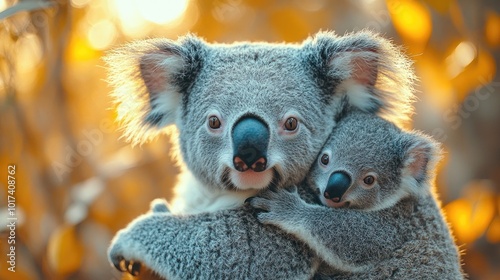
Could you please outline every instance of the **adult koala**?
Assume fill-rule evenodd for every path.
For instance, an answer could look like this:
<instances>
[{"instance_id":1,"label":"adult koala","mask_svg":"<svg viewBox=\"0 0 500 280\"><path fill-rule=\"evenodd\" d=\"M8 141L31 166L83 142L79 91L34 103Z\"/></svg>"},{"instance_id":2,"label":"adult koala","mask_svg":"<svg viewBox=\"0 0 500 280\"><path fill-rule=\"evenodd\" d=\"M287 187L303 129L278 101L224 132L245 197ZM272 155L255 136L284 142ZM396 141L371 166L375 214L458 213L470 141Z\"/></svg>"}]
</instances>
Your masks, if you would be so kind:
<instances>
[{"instance_id":1,"label":"adult koala","mask_svg":"<svg viewBox=\"0 0 500 280\"><path fill-rule=\"evenodd\" d=\"M439 158L439 145L430 138L416 132L405 132L389 122L371 114L353 110L341 118L305 180L298 188L265 190L248 200L248 204L258 210L254 218L250 209L236 209L182 216L168 214L168 203L159 199L153 202L150 213L141 216L118 234L110 251L110 258L121 269L136 274L139 264L129 260L142 260L158 274L169 279L370 279L465 279L460 264L460 255L444 218L433 190L435 165Z\"/></svg>"},{"instance_id":2,"label":"adult koala","mask_svg":"<svg viewBox=\"0 0 500 280\"><path fill-rule=\"evenodd\" d=\"M394 121L404 120L411 109L413 75L410 64L390 42L368 31L338 37L331 32L321 32L299 45L259 43L209 44L194 36L185 36L176 41L165 39L153 39L131 43L109 54L105 59L110 70L110 83L115 89L113 93L127 138L136 143L152 138L164 127L175 123L180 133L180 150L187 169L176 188L177 197L173 204L173 213L194 213L238 207L248 197L271 185L281 187L297 184L303 179L332 129L343 107L349 104L368 112L385 114Z\"/></svg>"},{"instance_id":3,"label":"adult koala","mask_svg":"<svg viewBox=\"0 0 500 280\"><path fill-rule=\"evenodd\" d=\"M154 136L165 126L175 124L179 131L179 141L182 158L187 168L176 189L177 196L174 205L174 213L196 213L240 207L245 199L270 186L278 188L299 184L304 178L333 128L347 106L358 108L364 111L385 116L396 122L406 120L411 108L413 74L408 60L388 41L368 31L364 31L339 37L329 32L321 32L299 45L258 43L209 44L194 36L183 37L176 41L157 39L135 42L112 52L106 59L110 72L110 82L115 88L113 95L118 104L119 118L123 122L126 136L137 143ZM147 253L142 254L132 236L127 244L116 244L110 251L121 254L127 259L144 262L162 275L185 278L202 277L199 271L206 273L210 259L191 270L195 274L182 276L167 270L169 265L184 267L182 254L190 254L186 251L169 251L179 257L172 264L150 259ZM298 256L297 264L310 250L292 238L283 238L283 249L290 248L290 254ZM243 218L250 214L244 208L238 208ZM269 266L282 260L269 258ZM257 226L258 230L276 230L268 227ZM316 267L321 264L302 263L308 267ZM250 239L253 232L241 232Z\"/></svg>"}]
</instances>

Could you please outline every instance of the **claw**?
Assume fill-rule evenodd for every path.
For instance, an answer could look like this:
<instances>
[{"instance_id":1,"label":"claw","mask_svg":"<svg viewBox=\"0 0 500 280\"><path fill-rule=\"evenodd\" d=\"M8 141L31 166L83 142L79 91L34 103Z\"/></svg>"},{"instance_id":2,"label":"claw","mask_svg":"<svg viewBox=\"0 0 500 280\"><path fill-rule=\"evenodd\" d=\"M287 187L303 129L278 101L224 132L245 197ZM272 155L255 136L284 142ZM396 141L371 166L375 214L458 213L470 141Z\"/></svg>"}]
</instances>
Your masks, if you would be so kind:
<instances>
[{"instance_id":1,"label":"claw","mask_svg":"<svg viewBox=\"0 0 500 280\"><path fill-rule=\"evenodd\" d=\"M256 197L247 197L249 198L245 199L244 203L246 204L250 204L248 203L252 202L250 201Z\"/></svg>"},{"instance_id":2,"label":"claw","mask_svg":"<svg viewBox=\"0 0 500 280\"><path fill-rule=\"evenodd\" d=\"M134 262L132 261L128 264L127 269L127 270L130 274L134 276L138 276L140 272L141 264L140 262Z\"/></svg>"},{"instance_id":3,"label":"claw","mask_svg":"<svg viewBox=\"0 0 500 280\"><path fill-rule=\"evenodd\" d=\"M130 261L126 260L123 260L120 264L124 270L123 271L123 272L127 272L130 264Z\"/></svg>"},{"instance_id":4,"label":"claw","mask_svg":"<svg viewBox=\"0 0 500 280\"><path fill-rule=\"evenodd\" d=\"M122 262L124 262L124 261L123 257L118 257L118 259L114 260L113 259L113 264L116 269L122 272L124 272L127 270L123 270L123 267Z\"/></svg>"}]
</instances>

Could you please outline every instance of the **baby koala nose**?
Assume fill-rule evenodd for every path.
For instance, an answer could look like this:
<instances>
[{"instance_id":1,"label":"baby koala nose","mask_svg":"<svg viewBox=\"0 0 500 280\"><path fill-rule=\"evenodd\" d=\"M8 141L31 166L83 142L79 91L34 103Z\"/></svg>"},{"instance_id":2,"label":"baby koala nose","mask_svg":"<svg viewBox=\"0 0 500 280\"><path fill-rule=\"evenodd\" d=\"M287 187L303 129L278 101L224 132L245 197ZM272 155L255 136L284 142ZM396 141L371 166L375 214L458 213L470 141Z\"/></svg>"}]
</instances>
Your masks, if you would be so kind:
<instances>
[{"instance_id":1,"label":"baby koala nose","mask_svg":"<svg viewBox=\"0 0 500 280\"><path fill-rule=\"evenodd\" d=\"M267 151L270 135L267 125L259 119L255 117L247 116L249 117L244 117L237 122L233 128L232 132L233 152L233 165L235 169L241 172L251 169L256 172L261 172L265 170L267 166Z\"/></svg>"},{"instance_id":2,"label":"baby koala nose","mask_svg":"<svg viewBox=\"0 0 500 280\"><path fill-rule=\"evenodd\" d=\"M329 179L327 186L324 193L324 197L331 200L335 202L339 202L342 197L351 185L351 179L349 175L345 172L341 171L337 171L332 173Z\"/></svg>"}]
</instances>

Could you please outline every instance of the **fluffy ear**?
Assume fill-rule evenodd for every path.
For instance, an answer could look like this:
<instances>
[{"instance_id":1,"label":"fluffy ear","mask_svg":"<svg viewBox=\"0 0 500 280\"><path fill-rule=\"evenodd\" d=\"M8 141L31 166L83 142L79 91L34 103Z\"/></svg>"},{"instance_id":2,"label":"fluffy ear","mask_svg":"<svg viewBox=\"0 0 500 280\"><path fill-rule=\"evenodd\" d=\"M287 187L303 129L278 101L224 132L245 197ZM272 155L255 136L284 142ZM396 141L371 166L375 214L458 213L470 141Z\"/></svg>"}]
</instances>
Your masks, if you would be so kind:
<instances>
[{"instance_id":1,"label":"fluffy ear","mask_svg":"<svg viewBox=\"0 0 500 280\"><path fill-rule=\"evenodd\" d=\"M410 176L416 184L415 189L420 185L425 184L434 178L435 167L441 156L441 152L440 145L430 137L417 132L411 132L403 136L403 143L402 147L403 151L402 159L403 169L403 176Z\"/></svg>"},{"instance_id":2,"label":"fluffy ear","mask_svg":"<svg viewBox=\"0 0 500 280\"><path fill-rule=\"evenodd\" d=\"M193 36L185 36L176 41L165 39L152 39L134 42L112 51L104 58L109 70L109 83L114 89L112 96L117 106L118 118L124 129L124 136L135 143L141 142L155 135L161 128L175 123L182 103L183 95L188 94L190 87L194 81L201 66L204 42Z\"/></svg>"},{"instance_id":3,"label":"fluffy ear","mask_svg":"<svg viewBox=\"0 0 500 280\"><path fill-rule=\"evenodd\" d=\"M370 31L362 31L341 36L337 36L330 32L319 32L305 44L313 47L313 63L319 66L320 78L324 79L330 93L340 96L345 96L351 105L367 112L376 112L394 122L399 123L407 121L412 111L414 74L411 67L412 63L406 58L400 50L389 41Z\"/></svg>"}]
</instances>

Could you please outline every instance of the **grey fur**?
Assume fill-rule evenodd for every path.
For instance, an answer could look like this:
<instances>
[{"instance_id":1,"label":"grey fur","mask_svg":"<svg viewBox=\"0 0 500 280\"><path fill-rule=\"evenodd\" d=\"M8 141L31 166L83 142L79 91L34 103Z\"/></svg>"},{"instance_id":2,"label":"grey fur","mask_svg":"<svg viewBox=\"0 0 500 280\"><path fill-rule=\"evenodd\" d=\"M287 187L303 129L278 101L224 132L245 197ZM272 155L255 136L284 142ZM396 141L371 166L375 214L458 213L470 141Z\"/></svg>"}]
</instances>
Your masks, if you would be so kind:
<instances>
[{"instance_id":1,"label":"grey fur","mask_svg":"<svg viewBox=\"0 0 500 280\"><path fill-rule=\"evenodd\" d=\"M330 154L330 163L324 167L319 160L308 176L307 185L314 186L324 205L343 208L331 208L307 203L294 191L278 190L274 192L267 191L251 201L252 206L265 211L257 216L262 223L274 225L303 241L324 261L331 267L343 271L333 279L463 279L459 255L432 188L435 164L439 157L439 146L428 137L416 132L403 132L393 124L369 114L358 112L349 112L337 125L319 157L324 153ZM338 204L333 204L322 196L331 173L340 170L350 175L353 182ZM362 181L368 174L376 177L375 183L370 186ZM328 273L322 277L331 278Z\"/></svg>"},{"instance_id":2,"label":"grey fur","mask_svg":"<svg viewBox=\"0 0 500 280\"><path fill-rule=\"evenodd\" d=\"M238 209L184 216L175 216L158 209L157 202L152 206L153 212L143 215L117 234L109 251L110 258L115 264L122 259L141 261L160 275L170 279L463 279L459 255L432 189L434 165L440 155L437 144L429 138L416 132L404 132L391 123L367 113L358 112L354 110L343 116L319 155L330 153L331 163L323 167L319 161L313 166L305 183L291 191L280 189L262 191L258 197L251 199L249 204ZM319 200L331 173L340 169L350 173L354 182L342 199L351 203L345 208L331 208L320 205ZM366 171L378 178L371 189L361 185ZM250 205L260 211L254 213Z\"/></svg>"},{"instance_id":3,"label":"grey fur","mask_svg":"<svg viewBox=\"0 0 500 280\"><path fill-rule=\"evenodd\" d=\"M105 60L110 69L109 82L114 88L113 94L124 129L125 137L135 143L143 142L158 134L163 127L175 124L179 131L180 150L186 167L204 188L233 190L253 188L262 189L272 184L280 187L298 184L305 176L319 151L347 103L366 111L380 114L396 122L406 120L411 110L413 74L410 63L395 46L385 39L368 31L339 36L329 32L321 32L299 44L237 43L228 45L220 44L209 44L197 37L189 35L174 41L166 39L153 39L131 43L110 53ZM271 135L268 151L268 162L273 179L270 183L251 187L238 185L228 174L236 174L232 166L231 128L240 117L249 114L254 114L268 125ZM292 136L282 135L283 120L290 114L299 120L299 131ZM220 132L214 133L208 129L207 120L210 115L218 115L222 122ZM182 180L178 189L186 188Z\"/></svg>"},{"instance_id":4,"label":"grey fur","mask_svg":"<svg viewBox=\"0 0 500 280\"><path fill-rule=\"evenodd\" d=\"M115 237L108 253L111 261L116 265L123 259L139 261L151 269L163 278L172 280L177 279L310 279L314 274L320 262L306 245L271 226L263 226L255 219L249 206L244 206L240 209L227 210L211 213L203 213L186 216L173 215L163 212L152 212L139 217L126 228L120 231Z\"/></svg>"}]
</instances>

